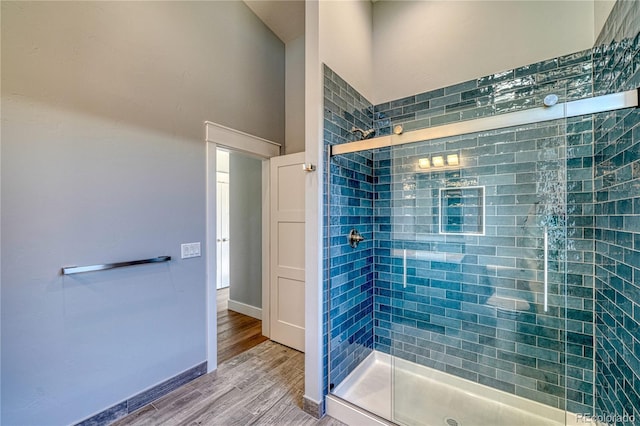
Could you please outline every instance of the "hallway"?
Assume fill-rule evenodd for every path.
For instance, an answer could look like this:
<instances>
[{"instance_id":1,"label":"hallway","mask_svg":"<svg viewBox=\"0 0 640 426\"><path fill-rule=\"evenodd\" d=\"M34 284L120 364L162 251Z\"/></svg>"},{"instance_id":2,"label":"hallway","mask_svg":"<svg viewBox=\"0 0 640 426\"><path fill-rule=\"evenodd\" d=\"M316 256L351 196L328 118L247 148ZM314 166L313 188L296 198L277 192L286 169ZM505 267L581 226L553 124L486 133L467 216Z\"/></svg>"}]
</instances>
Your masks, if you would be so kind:
<instances>
[{"instance_id":1,"label":"hallway","mask_svg":"<svg viewBox=\"0 0 640 426\"><path fill-rule=\"evenodd\" d=\"M220 364L269 339L262 335L262 321L227 309L227 302L229 298L229 287L221 289L217 290L217 313L218 335L218 364Z\"/></svg>"}]
</instances>

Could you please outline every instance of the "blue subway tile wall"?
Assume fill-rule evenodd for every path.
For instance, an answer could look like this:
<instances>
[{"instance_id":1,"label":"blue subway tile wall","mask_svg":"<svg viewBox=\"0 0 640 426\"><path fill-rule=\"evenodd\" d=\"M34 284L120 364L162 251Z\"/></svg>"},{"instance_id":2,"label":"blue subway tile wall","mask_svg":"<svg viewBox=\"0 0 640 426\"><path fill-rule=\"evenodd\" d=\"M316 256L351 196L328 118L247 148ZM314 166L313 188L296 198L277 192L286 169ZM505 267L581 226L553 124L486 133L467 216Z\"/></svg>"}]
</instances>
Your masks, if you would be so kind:
<instances>
[{"instance_id":1,"label":"blue subway tile wall","mask_svg":"<svg viewBox=\"0 0 640 426\"><path fill-rule=\"evenodd\" d=\"M599 114L594 117L595 212L596 320L596 413L616 425L636 425L640 423L640 222L640 128L640 110L636 108ZM640 2L617 1L598 39L594 52L594 81L596 93L603 94L640 88Z\"/></svg>"},{"instance_id":2,"label":"blue subway tile wall","mask_svg":"<svg viewBox=\"0 0 640 426\"><path fill-rule=\"evenodd\" d=\"M552 324L537 325L537 317L510 313L485 305L494 289L486 284L490 276L507 300L499 302L510 304L518 297L538 299L537 295L518 287L537 278L538 273L529 271L519 277L513 270L495 281L485 267L487 263L501 269L522 267L523 259L516 264L516 243L535 251L541 240L514 237L516 225L502 226L504 217L485 223L490 233L482 237L484 241L461 244L449 241L432 244L403 242L399 245L389 236L404 233L415 240L416 229L423 240L428 233L438 233L440 225L432 219L440 214L434 206L415 206L416 199L428 192L424 188L412 195L407 192L417 184L409 178L401 182L403 196L393 200L393 162L398 158L411 158L412 154L401 151L380 150L373 153L375 262L374 303L376 349L384 351L554 406L578 412L591 412L593 380L593 266L586 267L583 261L593 259L593 179L592 130L590 118L573 118L562 124L498 131L443 142L440 151L433 151L433 143L419 148L415 155L434 155L451 149L478 162L474 168L485 184L494 184L494 193L490 194L488 208L495 212L497 203L506 203L500 209L515 216L526 203L535 202L536 170L528 170L516 162L516 158L530 166L535 149L548 148L559 140L566 145L561 164L556 169L566 171L564 178L571 193L566 198L567 251L557 264L558 282L562 279L565 265L570 267L567 286L555 285L555 292L566 288L570 319L568 331L558 315L547 320ZM427 107L420 114L436 116L454 95L478 84L471 82L387 103L390 109ZM413 259L422 266L408 269L436 277L407 277L415 282L415 294L396 288L400 279L402 260L397 257L398 250L416 250L416 246L425 251L446 253L443 260L423 262ZM590 57L590 53L582 52L531 67L536 70L555 69L552 64L566 64L570 58L579 63ZM509 88L509 77L515 78L515 72L478 79L485 88L490 81ZM505 334L517 328L524 333L514 333L509 348L499 350L490 346L504 341ZM427 287L435 287L438 292L431 307L421 298ZM553 90L565 99L564 81L557 73ZM473 310L473 304L485 309L482 313L460 314L461 308ZM379 124L390 126L397 122L376 120L377 132L387 133ZM449 261L464 253L464 268ZM539 97L548 92L548 87L531 88ZM548 328L553 336L530 337ZM509 184L501 186L499 194L495 188L509 174ZM509 111L505 108L492 108L492 113ZM347 372L355 365L351 361L337 365L348 365ZM560 347L566 344L570 352L565 355ZM553 314L565 316L564 307ZM453 182L461 176L454 175L446 177ZM569 368L566 380L563 370L565 363ZM428 359L429 354L440 361L436 363ZM335 138L330 135L325 137L330 144ZM457 336L446 337L447 330ZM558 292L556 303L563 298ZM401 221L417 221L410 225Z\"/></svg>"},{"instance_id":3,"label":"blue subway tile wall","mask_svg":"<svg viewBox=\"0 0 640 426\"><path fill-rule=\"evenodd\" d=\"M541 125L523 129L489 132L445 141L441 150L435 143L415 145L410 149L384 149L333 158L325 180L330 213L324 220L332 267L325 271L327 307L343 313L339 320L325 326L325 333L331 333L331 384L337 384L373 347L483 384L578 413L634 414L637 421L640 404L640 306L640 195L636 185L640 174L640 134L637 109L566 119L565 128ZM325 145L355 140L349 131L352 125L366 129L374 126L378 135L389 134L393 125L402 124L406 131L538 106L545 95L552 92L570 100L640 87L640 2L618 1L594 49L572 54L385 103L373 107L336 75L325 68ZM557 257L550 314L540 313L539 284L540 238L517 234L528 214L520 210L544 191L538 185L540 170L528 170L518 162L531 163L531 143L542 149L560 137L564 138L566 253ZM426 236L439 233L443 224L438 205L442 196L407 159L431 158L446 151L444 147L476 159L471 172L444 171L434 180L467 186L484 186L486 215L482 235L444 235L436 242ZM345 251L346 232L356 226L368 238L360 253ZM449 221L465 220L455 214L458 202L451 200ZM407 255L407 284L404 288L403 264ZM533 254L519 255L517 249L528 249ZM619 425L635 424L621 419ZM480 229L475 221L470 229ZM333 283L333 273L341 277ZM357 286L364 293L356 296Z\"/></svg>"},{"instance_id":4,"label":"blue subway tile wall","mask_svg":"<svg viewBox=\"0 0 640 426\"><path fill-rule=\"evenodd\" d=\"M373 349L373 163L371 153L353 153L332 158L325 174L326 203L329 213L325 220L325 235L328 251L325 255L325 299L328 303L328 323L325 327L329 344L325 349L325 364L329 375L325 387L325 394L345 378ZM373 129L373 108L371 104L329 68L324 66L324 143L328 153L328 146L352 141L358 139L351 130L354 126L364 130ZM351 229L356 229L366 238L356 249L347 244L347 236Z\"/></svg>"}]
</instances>

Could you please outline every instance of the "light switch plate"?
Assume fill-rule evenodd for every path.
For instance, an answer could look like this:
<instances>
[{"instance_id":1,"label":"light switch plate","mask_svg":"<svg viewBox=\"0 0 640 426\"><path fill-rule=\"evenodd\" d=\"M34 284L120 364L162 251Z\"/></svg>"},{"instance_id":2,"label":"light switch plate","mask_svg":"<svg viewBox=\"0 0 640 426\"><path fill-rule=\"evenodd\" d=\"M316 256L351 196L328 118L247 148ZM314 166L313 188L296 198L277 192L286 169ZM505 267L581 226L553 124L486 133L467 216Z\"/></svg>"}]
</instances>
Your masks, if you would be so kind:
<instances>
[{"instance_id":1,"label":"light switch plate","mask_svg":"<svg viewBox=\"0 0 640 426\"><path fill-rule=\"evenodd\" d=\"M181 244L181 258L183 259L187 258L200 257L201 255L201 242L195 242L193 243L189 243Z\"/></svg>"}]
</instances>

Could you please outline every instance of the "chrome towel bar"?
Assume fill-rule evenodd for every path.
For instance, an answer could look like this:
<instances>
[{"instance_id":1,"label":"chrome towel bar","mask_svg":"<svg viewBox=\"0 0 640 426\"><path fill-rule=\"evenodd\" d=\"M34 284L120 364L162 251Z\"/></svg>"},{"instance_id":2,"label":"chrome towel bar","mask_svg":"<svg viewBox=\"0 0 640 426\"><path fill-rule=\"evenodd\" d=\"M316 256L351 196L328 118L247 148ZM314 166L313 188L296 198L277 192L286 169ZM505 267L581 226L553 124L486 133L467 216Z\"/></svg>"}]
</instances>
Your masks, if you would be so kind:
<instances>
[{"instance_id":1,"label":"chrome towel bar","mask_svg":"<svg viewBox=\"0 0 640 426\"><path fill-rule=\"evenodd\" d=\"M77 266L63 267L61 271L61 275L68 275L86 272L98 271L118 268L151 263L156 263L167 262L171 260L171 256L160 256L154 258L139 260L106 264L83 266Z\"/></svg>"}]
</instances>

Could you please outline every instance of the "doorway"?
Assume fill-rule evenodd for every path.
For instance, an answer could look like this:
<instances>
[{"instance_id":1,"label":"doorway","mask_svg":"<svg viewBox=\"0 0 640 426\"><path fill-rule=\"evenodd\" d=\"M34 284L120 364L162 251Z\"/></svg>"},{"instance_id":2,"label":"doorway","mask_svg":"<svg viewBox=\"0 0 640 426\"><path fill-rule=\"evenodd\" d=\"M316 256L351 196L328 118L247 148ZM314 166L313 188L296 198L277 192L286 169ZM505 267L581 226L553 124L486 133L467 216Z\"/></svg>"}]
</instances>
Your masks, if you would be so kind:
<instances>
[{"instance_id":1,"label":"doorway","mask_svg":"<svg viewBox=\"0 0 640 426\"><path fill-rule=\"evenodd\" d=\"M217 290L228 289L222 293L228 296L229 278L229 151L217 148L217 168L216 172L217 178L217 240L217 279L216 286Z\"/></svg>"},{"instance_id":2,"label":"doorway","mask_svg":"<svg viewBox=\"0 0 640 426\"><path fill-rule=\"evenodd\" d=\"M242 330L225 323L229 319L218 315L227 307L226 312L235 312L257 320L261 318L262 336L269 337L269 286L268 205L269 197L268 180L269 158L280 155L280 145L252 135L210 122L205 122L207 167L207 241L206 245L207 267L207 294L206 301L207 323L207 372L216 370L218 363L222 361L218 359L218 331L232 330L226 334L237 338L244 333L252 333L246 330L253 328L246 323L238 325ZM259 192L251 197L262 204L261 218L257 220L262 224L261 228L238 238L234 238L232 209L234 189L233 174L233 154L240 154L257 162L250 169L261 177L261 187ZM234 294L234 243L236 248L241 247L243 242L250 242L258 246L261 259L258 263L261 291L261 300L248 302ZM229 266L229 286L225 288L223 280L220 285L221 289L229 292L228 297L221 291L222 302L218 303L218 284L224 274L219 274L218 261L218 251L224 256L223 241L217 242L219 237L222 241L223 235L218 235L218 160L219 148L229 153L229 172L228 187L230 209L229 218L228 250ZM241 251L238 261L243 265L247 265L249 261ZM257 272L253 269L254 279Z\"/></svg>"},{"instance_id":3,"label":"doorway","mask_svg":"<svg viewBox=\"0 0 640 426\"><path fill-rule=\"evenodd\" d=\"M217 210L217 282L216 287L218 312L217 317L218 362L223 362L268 339L262 335L262 190L262 160L233 150L217 148Z\"/></svg>"}]
</instances>

